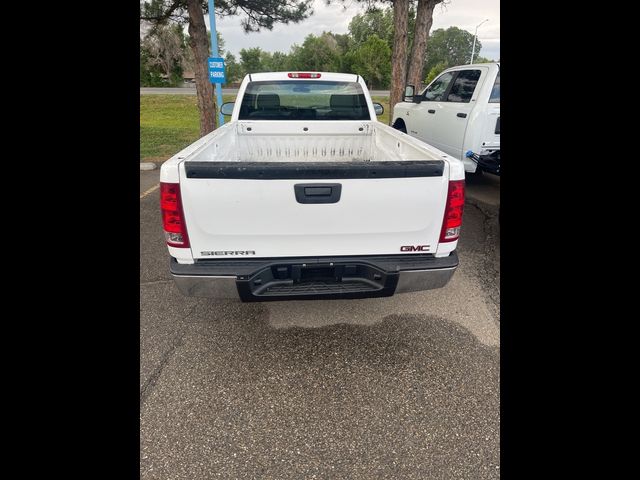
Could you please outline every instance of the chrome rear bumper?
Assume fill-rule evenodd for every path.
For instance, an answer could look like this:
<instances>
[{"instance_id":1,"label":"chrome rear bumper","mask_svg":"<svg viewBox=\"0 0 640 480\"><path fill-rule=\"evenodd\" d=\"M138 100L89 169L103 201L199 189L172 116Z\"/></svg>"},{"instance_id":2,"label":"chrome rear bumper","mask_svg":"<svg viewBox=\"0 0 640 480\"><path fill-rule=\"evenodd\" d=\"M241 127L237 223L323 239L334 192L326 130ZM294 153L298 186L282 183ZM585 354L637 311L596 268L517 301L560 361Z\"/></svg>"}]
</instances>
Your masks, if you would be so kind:
<instances>
[{"instance_id":1,"label":"chrome rear bumper","mask_svg":"<svg viewBox=\"0 0 640 480\"><path fill-rule=\"evenodd\" d=\"M171 271L175 283L182 294L188 296L251 301L333 298L361 298L376 297L441 288L449 282L459 264L456 251L448 257L436 258L432 256L414 255L293 259L267 259L206 262L189 265L179 264L172 258ZM320 271L325 270L333 274L334 269L351 267L356 272L353 277L341 274L334 282L324 274L323 278L301 277L299 271L301 266L307 269ZM276 278L271 274L278 267L287 270L289 276ZM292 278L292 269L298 268L298 278Z\"/></svg>"}]
</instances>

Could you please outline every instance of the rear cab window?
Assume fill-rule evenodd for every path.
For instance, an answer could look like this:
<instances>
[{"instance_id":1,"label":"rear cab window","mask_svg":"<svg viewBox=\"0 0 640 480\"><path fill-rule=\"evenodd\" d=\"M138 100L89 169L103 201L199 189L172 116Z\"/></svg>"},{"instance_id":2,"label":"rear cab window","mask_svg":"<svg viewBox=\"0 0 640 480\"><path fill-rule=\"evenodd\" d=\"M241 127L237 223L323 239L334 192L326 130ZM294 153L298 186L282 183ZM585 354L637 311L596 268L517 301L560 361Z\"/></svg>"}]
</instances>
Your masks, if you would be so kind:
<instances>
[{"instance_id":1,"label":"rear cab window","mask_svg":"<svg viewBox=\"0 0 640 480\"><path fill-rule=\"evenodd\" d=\"M317 80L276 80L272 81L257 81L249 83L243 96L239 114L239 120L371 120L364 92L359 84L355 82L321 81Z\"/></svg>"}]
</instances>

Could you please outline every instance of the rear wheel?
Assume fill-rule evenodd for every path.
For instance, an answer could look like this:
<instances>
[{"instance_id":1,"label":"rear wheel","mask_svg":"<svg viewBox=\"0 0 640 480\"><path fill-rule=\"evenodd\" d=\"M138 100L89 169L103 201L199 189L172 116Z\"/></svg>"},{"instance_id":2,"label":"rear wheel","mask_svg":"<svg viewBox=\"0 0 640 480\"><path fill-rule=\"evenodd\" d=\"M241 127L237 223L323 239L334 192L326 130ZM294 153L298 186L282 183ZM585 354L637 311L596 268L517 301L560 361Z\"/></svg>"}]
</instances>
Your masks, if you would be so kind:
<instances>
[{"instance_id":1,"label":"rear wheel","mask_svg":"<svg viewBox=\"0 0 640 480\"><path fill-rule=\"evenodd\" d=\"M466 171L465 174L465 178L468 179L473 180L481 178L483 176L483 172L481 168L478 165L475 172L470 172Z\"/></svg>"}]
</instances>

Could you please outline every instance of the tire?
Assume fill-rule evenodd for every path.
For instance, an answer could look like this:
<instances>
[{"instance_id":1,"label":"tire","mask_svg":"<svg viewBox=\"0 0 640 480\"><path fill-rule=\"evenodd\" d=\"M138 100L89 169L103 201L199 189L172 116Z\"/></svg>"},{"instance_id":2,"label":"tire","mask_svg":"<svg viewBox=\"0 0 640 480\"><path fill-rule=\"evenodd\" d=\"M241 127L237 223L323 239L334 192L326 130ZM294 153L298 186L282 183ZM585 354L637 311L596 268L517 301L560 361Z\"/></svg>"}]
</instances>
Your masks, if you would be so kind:
<instances>
[{"instance_id":1,"label":"tire","mask_svg":"<svg viewBox=\"0 0 640 480\"><path fill-rule=\"evenodd\" d=\"M475 172L465 172L465 178L473 180L478 179L482 177L484 173L482 169L478 166Z\"/></svg>"}]
</instances>

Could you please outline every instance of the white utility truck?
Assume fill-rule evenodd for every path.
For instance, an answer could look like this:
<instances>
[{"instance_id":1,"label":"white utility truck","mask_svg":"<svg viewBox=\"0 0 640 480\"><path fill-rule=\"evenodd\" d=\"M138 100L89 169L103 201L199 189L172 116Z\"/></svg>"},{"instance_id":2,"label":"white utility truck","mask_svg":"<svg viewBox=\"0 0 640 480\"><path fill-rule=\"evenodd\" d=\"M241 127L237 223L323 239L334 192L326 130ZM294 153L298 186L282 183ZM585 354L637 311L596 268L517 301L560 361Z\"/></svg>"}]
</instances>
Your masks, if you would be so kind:
<instances>
[{"instance_id":1,"label":"white utility truck","mask_svg":"<svg viewBox=\"0 0 640 480\"><path fill-rule=\"evenodd\" d=\"M414 85L408 85L405 89L404 101L394 105L392 127L425 142L464 162L466 171L470 173L485 171L500 175L500 63L485 63L458 66L445 70L420 93L416 95Z\"/></svg>"},{"instance_id":2,"label":"white utility truck","mask_svg":"<svg viewBox=\"0 0 640 480\"><path fill-rule=\"evenodd\" d=\"M161 165L161 211L173 278L183 295L259 301L295 299L377 297L442 287L449 281L459 263L456 253L464 202L464 166L460 160L377 121L376 116L384 111L381 105L373 103L362 77L358 75L320 72L288 72L247 74L239 89L236 102L222 105L221 112L231 115L231 121L189 146Z\"/></svg>"}]
</instances>

